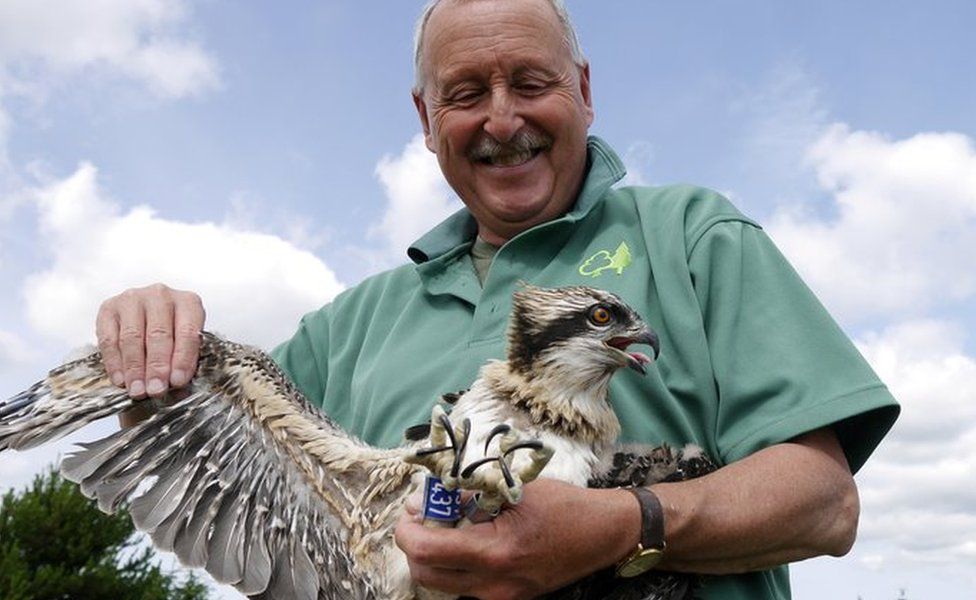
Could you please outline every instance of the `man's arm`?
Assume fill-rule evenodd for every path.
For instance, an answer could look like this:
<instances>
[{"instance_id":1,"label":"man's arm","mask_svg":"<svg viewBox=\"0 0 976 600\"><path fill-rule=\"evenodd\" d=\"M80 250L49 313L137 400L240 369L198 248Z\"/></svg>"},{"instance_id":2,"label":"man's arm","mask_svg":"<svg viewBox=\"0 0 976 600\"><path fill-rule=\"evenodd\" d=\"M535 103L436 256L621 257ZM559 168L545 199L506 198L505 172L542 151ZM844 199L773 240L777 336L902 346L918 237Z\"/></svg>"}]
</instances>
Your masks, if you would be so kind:
<instances>
[{"instance_id":1,"label":"man's arm","mask_svg":"<svg viewBox=\"0 0 976 600\"><path fill-rule=\"evenodd\" d=\"M652 486L665 508L667 550L661 568L707 574L723 574L757 570L825 554L839 556L847 553L854 543L859 515L859 501L856 486L837 438L829 427L800 436L789 442L769 447L700 479Z\"/></svg>"},{"instance_id":2,"label":"man's arm","mask_svg":"<svg viewBox=\"0 0 976 600\"><path fill-rule=\"evenodd\" d=\"M665 508L667 550L661 568L711 574L725 574L760 569L823 554L843 555L851 548L856 530L859 508L856 488L842 450L831 428L824 428L767 448L700 479L652 486ZM640 515L636 499L627 491L583 489L553 481L540 480L527 485L522 503L505 510L494 521L454 530L424 528L413 514L404 516L397 525L396 541L407 555L413 578L426 587L488 599L529 598L558 588L595 570L615 564L635 547L640 536Z\"/></svg>"}]
</instances>

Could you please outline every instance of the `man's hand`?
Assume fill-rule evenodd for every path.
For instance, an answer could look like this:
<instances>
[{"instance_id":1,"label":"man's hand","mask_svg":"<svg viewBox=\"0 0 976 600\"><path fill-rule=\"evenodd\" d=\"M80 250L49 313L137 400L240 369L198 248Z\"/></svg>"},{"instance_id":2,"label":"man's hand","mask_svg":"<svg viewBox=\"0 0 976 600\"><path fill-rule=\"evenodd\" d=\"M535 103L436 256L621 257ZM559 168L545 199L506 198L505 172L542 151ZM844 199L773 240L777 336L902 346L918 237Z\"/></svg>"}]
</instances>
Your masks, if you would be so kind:
<instances>
[{"instance_id":1,"label":"man's hand","mask_svg":"<svg viewBox=\"0 0 976 600\"><path fill-rule=\"evenodd\" d=\"M106 371L116 385L125 387L132 398L160 397L171 387L178 388L189 382L196 369L200 344L200 333L206 316L200 297L195 293L172 289L160 283L141 288L130 289L103 302L97 315L96 334Z\"/></svg>"},{"instance_id":2,"label":"man's hand","mask_svg":"<svg viewBox=\"0 0 976 600\"><path fill-rule=\"evenodd\" d=\"M640 520L638 502L628 491L586 489L550 479L540 479L525 485L523 499L518 505L506 507L494 520L457 529L426 528L419 521L417 502L409 504L396 529L396 542L407 555L412 577L423 587L490 600L531 598L559 588L592 572L613 564L632 550L639 540ZM621 535L607 535L611 527L619 528Z\"/></svg>"}]
</instances>

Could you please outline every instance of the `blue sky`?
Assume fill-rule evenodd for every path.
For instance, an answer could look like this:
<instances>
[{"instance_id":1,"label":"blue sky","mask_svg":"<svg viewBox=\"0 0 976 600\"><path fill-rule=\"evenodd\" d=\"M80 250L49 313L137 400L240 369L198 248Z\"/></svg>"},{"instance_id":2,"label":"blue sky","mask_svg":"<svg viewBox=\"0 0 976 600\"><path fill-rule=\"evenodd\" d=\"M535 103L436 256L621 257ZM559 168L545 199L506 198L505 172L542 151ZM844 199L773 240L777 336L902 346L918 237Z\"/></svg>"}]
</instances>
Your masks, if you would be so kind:
<instances>
[{"instance_id":1,"label":"blue sky","mask_svg":"<svg viewBox=\"0 0 976 600\"><path fill-rule=\"evenodd\" d=\"M437 175L436 165L414 138L420 129L410 98L412 28L421 0L297 3L153 0L62 1L0 0L0 284L0 396L15 393L90 337L90 323L101 299L124 288L161 279L202 292L214 328L234 337L269 346L289 333L299 315L379 269L402 262L404 243L458 205ZM976 88L973 73L975 4L962 1L689 2L567 0L591 64L596 118L592 132L607 139L625 159L633 183L692 182L717 188L762 222L906 406L903 420L859 478L864 506L860 543L848 558L816 560L793 569L796 598L894 599L906 587L910 597L964 598L970 594L976 551L976 495L969 480L976 468L976 268ZM3 459L0 485L19 485L55 450Z\"/></svg>"}]
</instances>

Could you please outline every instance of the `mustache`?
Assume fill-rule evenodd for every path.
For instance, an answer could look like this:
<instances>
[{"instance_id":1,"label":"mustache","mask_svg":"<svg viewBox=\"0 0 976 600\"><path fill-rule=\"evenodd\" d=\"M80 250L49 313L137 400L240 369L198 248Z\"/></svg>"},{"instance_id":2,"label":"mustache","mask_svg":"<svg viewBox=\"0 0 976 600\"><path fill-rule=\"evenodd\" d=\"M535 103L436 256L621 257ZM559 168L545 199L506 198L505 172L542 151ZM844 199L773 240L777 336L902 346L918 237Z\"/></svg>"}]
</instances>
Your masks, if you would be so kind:
<instances>
[{"instance_id":1,"label":"mustache","mask_svg":"<svg viewBox=\"0 0 976 600\"><path fill-rule=\"evenodd\" d=\"M553 144L550 136L528 129L520 129L509 141L502 143L487 134L482 135L469 150L468 154L471 159L477 161L491 160L500 156L506 156L543 149L547 149Z\"/></svg>"}]
</instances>

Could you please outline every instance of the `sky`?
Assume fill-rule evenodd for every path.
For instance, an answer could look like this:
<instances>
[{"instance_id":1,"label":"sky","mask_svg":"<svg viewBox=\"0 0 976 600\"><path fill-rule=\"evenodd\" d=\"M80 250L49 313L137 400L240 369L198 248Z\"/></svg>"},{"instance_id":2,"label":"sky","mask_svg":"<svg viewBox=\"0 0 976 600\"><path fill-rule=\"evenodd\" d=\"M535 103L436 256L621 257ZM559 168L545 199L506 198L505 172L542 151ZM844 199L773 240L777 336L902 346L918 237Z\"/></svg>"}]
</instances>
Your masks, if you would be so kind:
<instances>
[{"instance_id":1,"label":"sky","mask_svg":"<svg viewBox=\"0 0 976 600\"><path fill-rule=\"evenodd\" d=\"M299 318L366 276L406 261L404 248L421 233L460 206L418 136L420 128L411 100L413 24L422 0L235 2L217 0L0 0L0 289L0 397L16 394L93 337L94 316L100 301L129 287L160 281L202 294L211 330L267 348L291 334ZM627 184L695 183L719 190L764 226L903 404L901 420L857 478L863 503L859 539L851 555L803 562L792 569L795 599L895 600L904 588L908 598L970 598L976 575L976 336L976 86L971 57L976 56L976 3L961 0L790 3L767 1L566 0L591 66L596 119L590 132L607 140L628 164ZM0 488L18 487L70 445L63 444L0 459ZM113 427L98 423L88 437Z\"/></svg>"}]
</instances>

